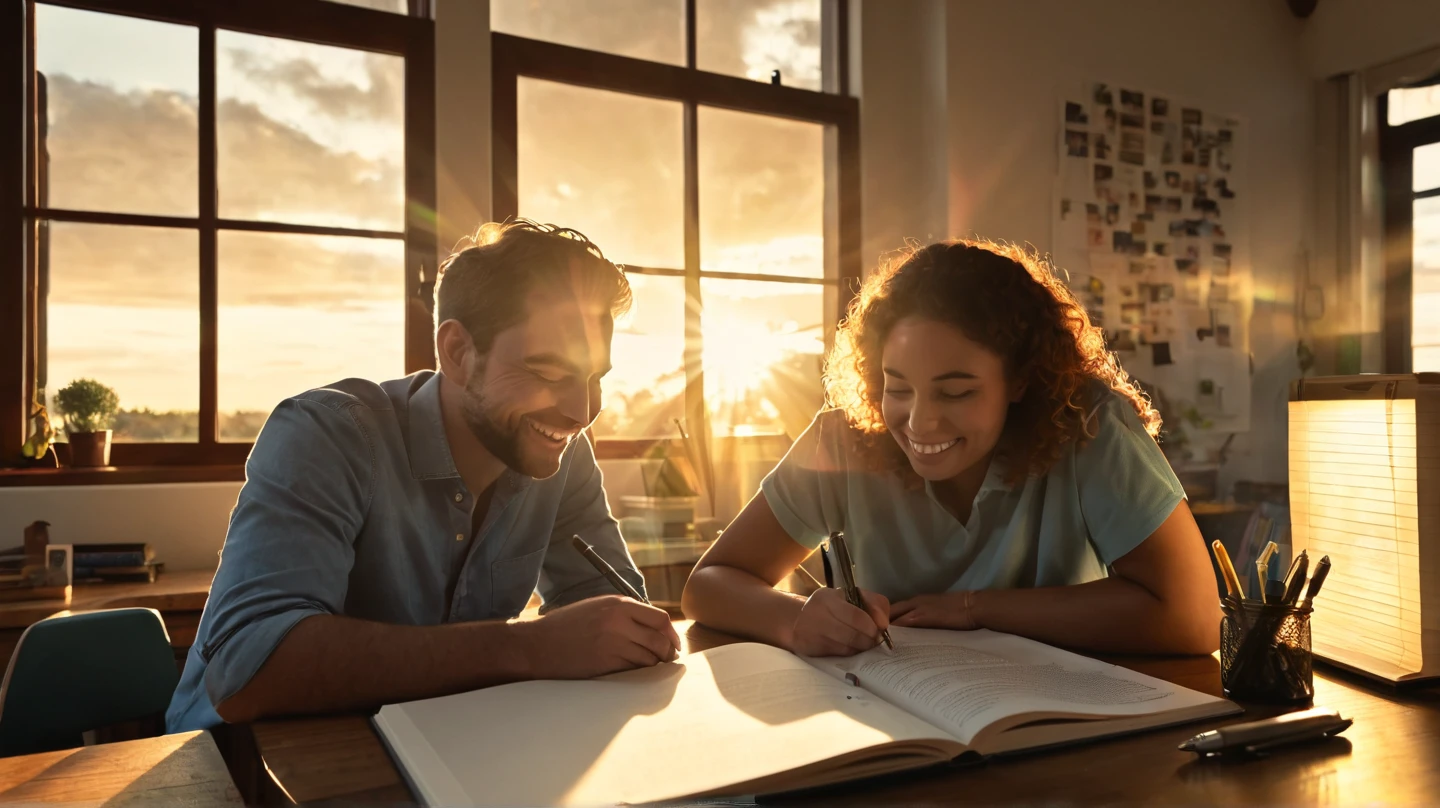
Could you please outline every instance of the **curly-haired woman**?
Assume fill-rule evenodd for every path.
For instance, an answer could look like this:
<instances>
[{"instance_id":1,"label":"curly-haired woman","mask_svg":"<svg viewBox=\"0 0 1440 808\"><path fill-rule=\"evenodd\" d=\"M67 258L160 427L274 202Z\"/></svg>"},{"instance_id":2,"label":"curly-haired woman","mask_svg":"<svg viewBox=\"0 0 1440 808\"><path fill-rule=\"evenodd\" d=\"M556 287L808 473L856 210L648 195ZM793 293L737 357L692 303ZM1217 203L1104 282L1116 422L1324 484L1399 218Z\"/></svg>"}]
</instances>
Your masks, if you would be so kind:
<instances>
[{"instance_id":1,"label":"curly-haired woman","mask_svg":"<svg viewBox=\"0 0 1440 808\"><path fill-rule=\"evenodd\" d=\"M763 482L759 493L699 562L684 591L684 612L702 623L811 655L848 655L873 647L886 626L998 630L1077 649L1122 653L1210 653L1218 645L1218 602L1208 556L1178 481L1156 443L1160 418L1106 349L1100 331L1049 267L1023 248L962 239L911 250L867 279L838 332L824 371L828 405ZM820 589L807 599L777 590L776 586L834 530L845 531L868 609L853 608L836 589Z\"/></svg>"}]
</instances>

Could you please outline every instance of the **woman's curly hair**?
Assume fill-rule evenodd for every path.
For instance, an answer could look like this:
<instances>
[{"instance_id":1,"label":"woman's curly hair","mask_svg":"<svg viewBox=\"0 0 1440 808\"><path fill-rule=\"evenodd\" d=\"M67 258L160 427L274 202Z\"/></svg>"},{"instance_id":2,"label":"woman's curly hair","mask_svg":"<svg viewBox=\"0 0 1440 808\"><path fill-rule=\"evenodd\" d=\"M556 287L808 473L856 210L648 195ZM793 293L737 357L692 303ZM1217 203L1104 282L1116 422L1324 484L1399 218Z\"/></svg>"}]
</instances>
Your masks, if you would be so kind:
<instances>
[{"instance_id":1,"label":"woman's curly hair","mask_svg":"<svg viewBox=\"0 0 1440 808\"><path fill-rule=\"evenodd\" d=\"M1101 383L1130 401L1150 436L1159 435L1160 416L1106 348L1101 328L1092 325L1085 310L1043 258L1016 245L963 239L903 250L865 280L839 328L825 365L824 380L828 406L842 409L850 426L865 436L861 446L879 466L903 465L903 451L887 433L880 406L883 391L882 350L893 326L904 317L917 316L957 326L967 337L1002 357L1007 378L1025 382L1023 398L1010 406L1006 427L1006 481L1014 485L1030 475L1045 475L1069 444L1094 438L1085 421Z\"/></svg>"}]
</instances>

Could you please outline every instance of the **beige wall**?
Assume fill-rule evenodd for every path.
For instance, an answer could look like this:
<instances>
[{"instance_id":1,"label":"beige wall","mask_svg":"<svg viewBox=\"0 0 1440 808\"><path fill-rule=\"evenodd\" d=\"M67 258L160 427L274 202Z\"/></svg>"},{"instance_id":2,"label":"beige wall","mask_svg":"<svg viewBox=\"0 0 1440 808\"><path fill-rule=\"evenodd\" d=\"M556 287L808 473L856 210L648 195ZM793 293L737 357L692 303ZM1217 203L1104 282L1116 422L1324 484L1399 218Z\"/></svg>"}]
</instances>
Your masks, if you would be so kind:
<instances>
[{"instance_id":1,"label":"beige wall","mask_svg":"<svg viewBox=\"0 0 1440 808\"><path fill-rule=\"evenodd\" d=\"M1309 71L1314 77L1321 78L1360 70L1428 49L1440 46L1440 3L1433 0L1320 0L1314 13L1304 23L1303 45Z\"/></svg>"},{"instance_id":2,"label":"beige wall","mask_svg":"<svg viewBox=\"0 0 1440 808\"><path fill-rule=\"evenodd\" d=\"M1241 117L1249 127L1248 167L1253 261L1257 295L1251 336L1254 361L1251 432L1234 440L1226 478L1285 480L1285 388L1295 371L1294 278L1307 239L1313 90L1301 48L1301 25L1278 0L1213 0L1204 4L1139 0L1030 0L1002 3L979 0L950 0L948 7L949 224L951 232L1033 243L1043 251L1051 247L1050 207L1057 166L1057 101L1060 88L1088 78L1161 94Z\"/></svg>"}]
</instances>

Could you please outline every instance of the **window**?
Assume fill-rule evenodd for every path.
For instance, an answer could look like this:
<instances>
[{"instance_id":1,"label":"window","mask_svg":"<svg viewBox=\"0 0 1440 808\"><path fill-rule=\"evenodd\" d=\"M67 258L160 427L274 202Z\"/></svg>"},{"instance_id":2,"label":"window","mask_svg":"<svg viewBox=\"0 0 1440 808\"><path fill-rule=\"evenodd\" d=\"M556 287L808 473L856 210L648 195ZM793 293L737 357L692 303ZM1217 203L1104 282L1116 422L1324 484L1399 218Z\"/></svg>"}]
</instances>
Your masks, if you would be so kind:
<instances>
[{"instance_id":1,"label":"window","mask_svg":"<svg viewBox=\"0 0 1440 808\"><path fill-rule=\"evenodd\" d=\"M270 410L284 397L349 376L385 379L433 365L428 296L438 259L427 212L434 209L433 27L425 0L301 0L243 3L214 0L161 4L146 0L67 1L62 5L31 1L26 17L3 23L8 41L34 44L6 62L6 69L34 72L33 92L23 99L34 124L6 139L17 159L0 180L23 204L9 213L25 225L4 245L8 277L27 294L0 304L6 344L25 346L0 360L3 466L19 458L32 399L45 403L74 378L90 377L114 388L121 399L111 458L116 466L226 466L233 477ZM63 441L60 416L50 413Z\"/></svg>"},{"instance_id":2,"label":"window","mask_svg":"<svg viewBox=\"0 0 1440 808\"><path fill-rule=\"evenodd\" d=\"M603 411L593 430L601 457L636 456L657 439L675 437L677 419L718 439L800 433L821 405L820 357L860 273L858 246L858 103L843 93L843 4L827 0L610 0L606 2L493 0L495 217L516 215L577 228L625 267L636 297L632 314L617 325Z\"/></svg>"},{"instance_id":3,"label":"window","mask_svg":"<svg viewBox=\"0 0 1440 808\"><path fill-rule=\"evenodd\" d=\"M1382 171L1385 190L1386 265L1384 370L1399 373L1440 371L1440 83L1423 86L1391 90L1380 101Z\"/></svg>"}]
</instances>

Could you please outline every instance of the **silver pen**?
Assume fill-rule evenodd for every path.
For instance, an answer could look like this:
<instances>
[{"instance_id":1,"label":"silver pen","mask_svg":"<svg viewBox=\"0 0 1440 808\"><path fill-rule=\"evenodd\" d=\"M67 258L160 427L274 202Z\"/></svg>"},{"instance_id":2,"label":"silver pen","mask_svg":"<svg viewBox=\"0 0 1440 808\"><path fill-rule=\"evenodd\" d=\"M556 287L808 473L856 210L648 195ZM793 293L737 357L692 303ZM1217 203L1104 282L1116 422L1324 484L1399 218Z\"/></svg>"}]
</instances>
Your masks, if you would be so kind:
<instances>
[{"instance_id":1,"label":"silver pen","mask_svg":"<svg viewBox=\"0 0 1440 808\"><path fill-rule=\"evenodd\" d=\"M1340 717L1338 711L1322 708L1314 708L1251 722L1232 725L1196 735L1179 746L1180 751L1190 751L1204 754L1226 750L1241 749L1252 752L1282 744L1331 736L1349 727L1353 721Z\"/></svg>"}]
</instances>

